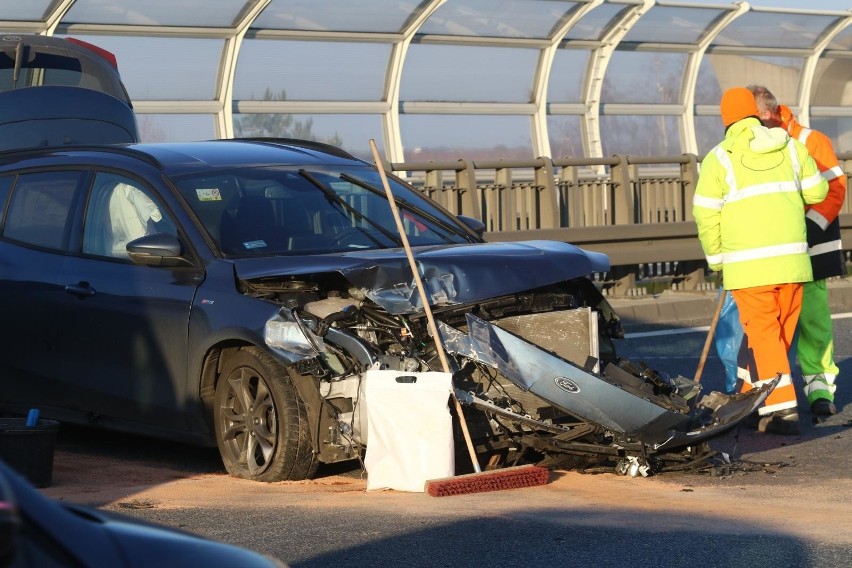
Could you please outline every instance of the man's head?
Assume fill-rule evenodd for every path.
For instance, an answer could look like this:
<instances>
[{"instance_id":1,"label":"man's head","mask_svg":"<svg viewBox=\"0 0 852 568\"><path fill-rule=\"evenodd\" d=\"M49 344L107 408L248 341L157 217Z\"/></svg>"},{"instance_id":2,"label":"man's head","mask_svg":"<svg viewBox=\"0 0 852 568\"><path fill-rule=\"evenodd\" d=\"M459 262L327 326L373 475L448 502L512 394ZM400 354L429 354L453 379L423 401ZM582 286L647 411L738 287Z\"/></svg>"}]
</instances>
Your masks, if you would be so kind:
<instances>
[{"instance_id":1,"label":"man's head","mask_svg":"<svg viewBox=\"0 0 852 568\"><path fill-rule=\"evenodd\" d=\"M727 90L722 96L720 107L721 115L724 126L727 128L738 121L748 117L752 117L759 118L758 113L758 108L753 95L747 88L741 87L736 87Z\"/></svg>"},{"instance_id":2,"label":"man's head","mask_svg":"<svg viewBox=\"0 0 852 568\"><path fill-rule=\"evenodd\" d=\"M783 122L780 111L778 102L776 98L769 89L761 85L750 85L746 88L752 93L758 108L758 117L761 121L763 125L770 128L775 127L783 127Z\"/></svg>"}]
</instances>

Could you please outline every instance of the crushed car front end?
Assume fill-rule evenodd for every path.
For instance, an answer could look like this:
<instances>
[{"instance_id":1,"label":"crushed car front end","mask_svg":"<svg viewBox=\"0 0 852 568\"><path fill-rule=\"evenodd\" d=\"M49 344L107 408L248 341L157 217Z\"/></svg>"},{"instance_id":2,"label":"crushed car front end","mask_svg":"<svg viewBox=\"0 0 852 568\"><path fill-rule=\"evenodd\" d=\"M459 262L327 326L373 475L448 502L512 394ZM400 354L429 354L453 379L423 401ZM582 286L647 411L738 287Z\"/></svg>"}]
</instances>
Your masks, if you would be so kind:
<instances>
[{"instance_id":1,"label":"crushed car front end","mask_svg":"<svg viewBox=\"0 0 852 568\"><path fill-rule=\"evenodd\" d=\"M618 356L613 340L623 336L620 320L587 274L608 269L605 257L563 243L529 242L481 245L473 244L420 250L416 253L444 349L451 355L455 393L463 405L480 463L493 467L516 463L544 462L570 468L601 468L648 473L690 462L707 449L701 444L734 426L754 410L771 390L771 385L744 395L729 396L716 392L704 395L700 385L683 377L671 376ZM243 273L243 290L285 304L266 326L266 343L306 378L304 383L318 386L323 410L315 419L314 431L324 434L316 447L323 460L357 457L367 444L365 385L373 369L414 373L441 370L436 347L401 250L345 254L340 271L279 277L260 273Z\"/></svg>"},{"instance_id":2,"label":"crushed car front end","mask_svg":"<svg viewBox=\"0 0 852 568\"><path fill-rule=\"evenodd\" d=\"M344 155L325 156L306 148L301 164L210 169L211 155L203 157L209 169L174 177L172 181L232 270L239 295L260 301L271 316L256 329L282 369L274 369L257 353L211 381L217 437L230 472L255 479L308 476L315 470L313 462L287 474L271 471L278 445L296 436L293 455L303 456L308 444L317 461L326 463L359 458L369 446L366 389L375 371L394 371L409 375L443 370L438 348L449 352L454 394L461 402L479 462L484 468L541 461L563 467L611 469L647 473L693 461L706 450L706 441L737 424L763 401L773 385L743 395L703 394L701 385L619 357L614 341L624 336L621 322L591 278L610 269L607 256L556 241L484 242L470 225L395 177L389 182L403 225L398 228L374 167ZM421 296L398 231L405 230L430 309L438 324L438 337L431 335ZM274 394L252 384L291 383L298 401L287 390ZM278 143L251 142L261 150L272 164ZM261 393L269 400L267 414L249 415ZM291 428L279 420L286 411L299 416ZM236 143L216 142L222 148Z\"/></svg>"}]
</instances>

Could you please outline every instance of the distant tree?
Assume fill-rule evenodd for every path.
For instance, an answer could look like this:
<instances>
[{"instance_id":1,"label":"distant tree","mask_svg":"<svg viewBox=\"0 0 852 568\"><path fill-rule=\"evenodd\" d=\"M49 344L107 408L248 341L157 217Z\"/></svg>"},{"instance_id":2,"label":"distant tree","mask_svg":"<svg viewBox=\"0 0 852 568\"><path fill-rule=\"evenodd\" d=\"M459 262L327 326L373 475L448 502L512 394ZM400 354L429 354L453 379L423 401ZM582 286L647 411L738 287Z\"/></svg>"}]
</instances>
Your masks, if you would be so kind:
<instances>
[{"instance_id":1,"label":"distant tree","mask_svg":"<svg viewBox=\"0 0 852 568\"><path fill-rule=\"evenodd\" d=\"M601 116L600 127L602 141L605 155L625 153L635 155L655 155L681 152L681 146L678 131L670 116L660 115L630 115L614 116ZM628 103L651 102L655 104L676 104L679 100L683 78L681 70L669 69L665 57L657 55L647 63L647 74L638 75L635 82L626 84L612 79L609 74L604 77L601 99L608 102Z\"/></svg>"},{"instance_id":2,"label":"distant tree","mask_svg":"<svg viewBox=\"0 0 852 568\"><path fill-rule=\"evenodd\" d=\"M342 147L343 141L339 134L328 137L320 137L313 133L313 120L309 118L302 120L296 119L293 114L281 113L254 113L250 114L242 114L234 118L234 132L237 137L257 137L294 138L321 142ZM262 100L269 101L282 101L287 100L285 89L275 94L269 87L265 89Z\"/></svg>"},{"instance_id":3,"label":"distant tree","mask_svg":"<svg viewBox=\"0 0 852 568\"><path fill-rule=\"evenodd\" d=\"M163 128L153 119L149 116L144 114L136 114L137 124L137 128L140 142L165 142L169 140Z\"/></svg>"},{"instance_id":4,"label":"distant tree","mask_svg":"<svg viewBox=\"0 0 852 568\"><path fill-rule=\"evenodd\" d=\"M582 139L581 119L573 119L576 117L568 117L562 116L554 117L552 116L548 123L551 151L551 157L555 158L572 157L582 157L584 154Z\"/></svg>"}]
</instances>

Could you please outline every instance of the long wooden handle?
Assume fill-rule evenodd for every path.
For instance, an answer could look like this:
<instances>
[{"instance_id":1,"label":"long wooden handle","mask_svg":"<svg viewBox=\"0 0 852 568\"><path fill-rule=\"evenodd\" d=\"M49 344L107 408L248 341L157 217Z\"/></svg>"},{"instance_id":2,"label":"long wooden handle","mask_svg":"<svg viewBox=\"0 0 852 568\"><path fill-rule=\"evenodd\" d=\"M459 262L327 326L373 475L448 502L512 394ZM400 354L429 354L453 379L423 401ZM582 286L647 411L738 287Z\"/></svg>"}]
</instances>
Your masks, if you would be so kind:
<instances>
[{"instance_id":1,"label":"long wooden handle","mask_svg":"<svg viewBox=\"0 0 852 568\"><path fill-rule=\"evenodd\" d=\"M438 332L425 289L421 280L418 267L416 263L392 192L390 188L380 156L374 139L370 139L370 146L377 169L397 226L398 231L404 248L427 319L429 331L434 339L437 352L444 371L448 374L452 372ZM473 467L476 473L481 472L472 441L462 409L455 392L451 390L451 393Z\"/></svg>"},{"instance_id":2,"label":"long wooden handle","mask_svg":"<svg viewBox=\"0 0 852 568\"><path fill-rule=\"evenodd\" d=\"M726 290L722 290L719 297L711 323L710 327L699 362L694 379L696 383L700 382L704 367L709 354L709 352L724 303L727 292Z\"/></svg>"}]
</instances>

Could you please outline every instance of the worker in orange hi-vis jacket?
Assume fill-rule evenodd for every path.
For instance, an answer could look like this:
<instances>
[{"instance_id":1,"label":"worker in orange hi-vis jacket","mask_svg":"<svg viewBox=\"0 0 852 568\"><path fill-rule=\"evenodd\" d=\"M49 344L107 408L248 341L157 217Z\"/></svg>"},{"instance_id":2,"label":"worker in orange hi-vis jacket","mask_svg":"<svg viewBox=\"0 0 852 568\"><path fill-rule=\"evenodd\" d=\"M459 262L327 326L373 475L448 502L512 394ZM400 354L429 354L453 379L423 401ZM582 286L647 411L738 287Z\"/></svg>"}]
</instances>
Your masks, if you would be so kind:
<instances>
[{"instance_id":1,"label":"worker in orange hi-vis jacket","mask_svg":"<svg viewBox=\"0 0 852 568\"><path fill-rule=\"evenodd\" d=\"M835 384L839 369L834 360L833 333L826 278L846 275L838 217L846 195L847 179L841 168L829 138L821 132L805 127L798 123L789 108L778 103L774 95L765 86L753 85L748 87L755 97L761 121L767 127L779 127L785 129L790 136L805 145L829 185L828 195L822 202L806 206L807 237L814 281L804 284L802 307L798 328L797 354L804 381L804 392L813 415L831 415L837 412L834 402Z\"/></svg>"}]
</instances>

